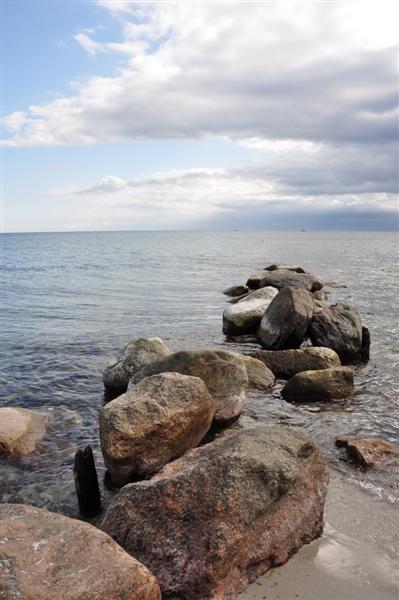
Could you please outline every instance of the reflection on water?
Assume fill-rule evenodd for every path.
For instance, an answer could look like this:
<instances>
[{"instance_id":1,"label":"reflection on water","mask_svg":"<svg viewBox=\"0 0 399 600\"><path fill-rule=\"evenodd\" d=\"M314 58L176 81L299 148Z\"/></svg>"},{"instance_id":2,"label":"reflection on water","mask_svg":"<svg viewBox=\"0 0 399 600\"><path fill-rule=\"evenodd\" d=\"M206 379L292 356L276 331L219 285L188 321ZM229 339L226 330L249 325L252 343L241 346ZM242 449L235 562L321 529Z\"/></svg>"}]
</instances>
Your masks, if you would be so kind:
<instances>
[{"instance_id":1,"label":"reflection on water","mask_svg":"<svg viewBox=\"0 0 399 600\"><path fill-rule=\"evenodd\" d=\"M281 399L278 386L269 394L250 392L246 412L260 421L303 427L321 446L328 460L370 493L386 501L399 502L398 470L363 472L351 466L334 444L335 436L349 433L378 437L399 443L397 371L399 364L397 338L399 323L396 299L397 238L389 233L248 232L124 232L120 233L26 234L3 236L3 273L2 405L17 405L48 412L52 415L50 427L42 443L32 456L22 461L1 460L1 501L22 501L73 515L77 514L72 471L75 449L91 443L101 477L104 471L98 441L98 414L103 402L102 370L117 350L134 337L160 336L172 349L224 346L233 350L243 348L227 341L222 334L222 312L226 301L220 291L232 284L245 281L250 274L273 262L297 263L327 279L346 284L347 288L332 289L331 300L354 302L359 306L372 337L371 362L357 373L355 398L327 404L291 405Z\"/></svg>"}]
</instances>

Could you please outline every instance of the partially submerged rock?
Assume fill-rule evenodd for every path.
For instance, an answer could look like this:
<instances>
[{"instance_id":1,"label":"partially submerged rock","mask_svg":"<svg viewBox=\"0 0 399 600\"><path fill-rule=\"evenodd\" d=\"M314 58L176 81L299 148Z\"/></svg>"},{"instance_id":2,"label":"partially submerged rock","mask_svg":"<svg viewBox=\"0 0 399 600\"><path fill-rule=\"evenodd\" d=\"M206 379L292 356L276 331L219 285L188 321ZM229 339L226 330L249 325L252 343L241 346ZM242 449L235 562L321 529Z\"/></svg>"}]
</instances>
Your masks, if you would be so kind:
<instances>
[{"instance_id":1,"label":"partially submerged rock","mask_svg":"<svg viewBox=\"0 0 399 600\"><path fill-rule=\"evenodd\" d=\"M267 287L255 291L248 294L242 299L225 309L223 316L223 333L226 335L245 335L256 332L256 331L265 312L272 300L278 293L277 289L272 287Z\"/></svg>"},{"instance_id":2,"label":"partially submerged rock","mask_svg":"<svg viewBox=\"0 0 399 600\"><path fill-rule=\"evenodd\" d=\"M246 285L251 289L256 289L268 286L271 286L280 289L286 286L305 289L309 291L314 291L319 290L323 287L323 283L314 276L310 274L300 273L288 271L274 271L272 272L265 272L251 276L248 280Z\"/></svg>"},{"instance_id":3,"label":"partially submerged rock","mask_svg":"<svg viewBox=\"0 0 399 600\"><path fill-rule=\"evenodd\" d=\"M85 600L161 600L161 593L157 581L148 569L128 554L106 534L93 526L86 523L37 508L20 504L0 504L0 527L2 540L0 545L1 597L8 600L26 599L39 600Z\"/></svg>"},{"instance_id":4,"label":"partially submerged rock","mask_svg":"<svg viewBox=\"0 0 399 600\"><path fill-rule=\"evenodd\" d=\"M298 288L284 287L272 301L266 311L261 321L257 332L257 336L263 347L270 350L274 350L294 348L298 348L305 338L309 324L312 318L314 306L314 301L312 295L307 290Z\"/></svg>"},{"instance_id":5,"label":"partially submerged rock","mask_svg":"<svg viewBox=\"0 0 399 600\"><path fill-rule=\"evenodd\" d=\"M288 381L281 393L284 399L288 401L302 401L306 402L321 401L346 398L354 392L353 371L350 367L334 367L329 369L304 371L297 374Z\"/></svg>"},{"instance_id":6,"label":"partially submerged rock","mask_svg":"<svg viewBox=\"0 0 399 600\"><path fill-rule=\"evenodd\" d=\"M212 600L235 597L251 581L270 568L283 563L304 544L321 535L324 503L327 489L328 473L320 451L305 433L297 429L261 426L250 429L223 435L215 441L189 452L149 480L125 486L113 500L105 515L102 526L122 547L146 565L157 576L164 598L183 598L187 600Z\"/></svg>"},{"instance_id":7,"label":"partially submerged rock","mask_svg":"<svg viewBox=\"0 0 399 600\"><path fill-rule=\"evenodd\" d=\"M191 377L177 373L164 373L146 378L127 392L104 406L100 414L100 436L105 465L115 485L120 486L134 480L153 474L168 462L178 457L198 444L207 432L211 424L215 410L214 401L210 396L203 381L197 377Z\"/></svg>"},{"instance_id":8,"label":"partially submerged rock","mask_svg":"<svg viewBox=\"0 0 399 600\"><path fill-rule=\"evenodd\" d=\"M261 361L270 368L277 377L285 379L289 379L298 373L302 371L325 369L332 367L338 367L342 365L337 354L329 348L315 347L304 347L306 348L283 350L277 351L259 350L251 351L249 355Z\"/></svg>"},{"instance_id":9,"label":"partially submerged rock","mask_svg":"<svg viewBox=\"0 0 399 600\"><path fill-rule=\"evenodd\" d=\"M248 387L263 390L269 389L275 385L276 379L272 371L267 367L265 363L250 356L243 356L243 358L247 372L248 380Z\"/></svg>"},{"instance_id":10,"label":"partially submerged rock","mask_svg":"<svg viewBox=\"0 0 399 600\"><path fill-rule=\"evenodd\" d=\"M112 363L104 370L103 377L104 387L113 395L121 394L126 391L130 378L137 372L145 366L168 355L171 352L160 338L155 337L151 338L142 338L129 342L119 354L116 361Z\"/></svg>"},{"instance_id":11,"label":"partially submerged rock","mask_svg":"<svg viewBox=\"0 0 399 600\"><path fill-rule=\"evenodd\" d=\"M270 271L291 271L299 273L305 273L305 271L302 267L283 264L274 263L264 268L266 269L263 270Z\"/></svg>"},{"instance_id":12,"label":"partially submerged rock","mask_svg":"<svg viewBox=\"0 0 399 600\"><path fill-rule=\"evenodd\" d=\"M228 296L234 297L238 296L242 296L248 293L249 292L249 288L245 285L234 285L224 290L223 293Z\"/></svg>"},{"instance_id":13,"label":"partially submerged rock","mask_svg":"<svg viewBox=\"0 0 399 600\"><path fill-rule=\"evenodd\" d=\"M241 413L243 409L248 381L245 365L241 356L233 353L219 350L193 350L175 352L162 359L144 368L133 377L131 383L134 384L151 375L166 372L175 372L202 378L211 396L215 400L216 409L214 417L215 423L224 424L235 420Z\"/></svg>"},{"instance_id":14,"label":"partially submerged rock","mask_svg":"<svg viewBox=\"0 0 399 600\"><path fill-rule=\"evenodd\" d=\"M399 453L397 448L392 444L384 440L378 439L350 437L340 437L336 439L336 446L345 448L350 458L356 463L365 468L369 468L386 466L394 464L399 465Z\"/></svg>"},{"instance_id":15,"label":"partially submerged rock","mask_svg":"<svg viewBox=\"0 0 399 600\"><path fill-rule=\"evenodd\" d=\"M314 314L309 329L310 338L314 346L320 346L332 348L339 356L343 364L347 364L360 361L362 356L362 342L363 336L361 316L356 306L338 303Z\"/></svg>"},{"instance_id":16,"label":"partially submerged rock","mask_svg":"<svg viewBox=\"0 0 399 600\"><path fill-rule=\"evenodd\" d=\"M362 337L360 353L360 358L361 362L366 363L369 361L370 355L370 344L371 342L369 329L363 325L362 330Z\"/></svg>"},{"instance_id":17,"label":"partially submerged rock","mask_svg":"<svg viewBox=\"0 0 399 600\"><path fill-rule=\"evenodd\" d=\"M46 431L46 426L49 416L33 411L16 407L2 407L0 410L0 455L19 457L23 457L31 454L39 443L43 438Z\"/></svg>"}]
</instances>

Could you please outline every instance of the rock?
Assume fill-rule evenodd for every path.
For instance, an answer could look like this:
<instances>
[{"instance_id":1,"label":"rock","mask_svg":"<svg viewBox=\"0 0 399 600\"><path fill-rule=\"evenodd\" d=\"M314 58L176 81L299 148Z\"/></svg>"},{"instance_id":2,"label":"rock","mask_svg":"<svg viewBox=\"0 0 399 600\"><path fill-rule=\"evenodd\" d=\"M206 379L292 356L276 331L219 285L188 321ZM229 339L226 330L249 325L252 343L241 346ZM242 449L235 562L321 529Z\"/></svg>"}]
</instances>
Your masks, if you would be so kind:
<instances>
[{"instance_id":1,"label":"rock","mask_svg":"<svg viewBox=\"0 0 399 600\"><path fill-rule=\"evenodd\" d=\"M370 355L370 341L371 343L369 329L363 325L362 330L362 338L360 354L360 358L361 362L366 363L369 361Z\"/></svg>"},{"instance_id":2,"label":"rock","mask_svg":"<svg viewBox=\"0 0 399 600\"><path fill-rule=\"evenodd\" d=\"M353 371L350 367L333 367L328 369L303 371L293 376L286 384L281 393L284 399L288 401L301 401L308 402L347 398L354 392Z\"/></svg>"},{"instance_id":3,"label":"rock","mask_svg":"<svg viewBox=\"0 0 399 600\"><path fill-rule=\"evenodd\" d=\"M215 412L214 402L208 392L204 382L197 377L191 377L177 373L162 373L144 379L130 390L104 406L100 414L100 436L105 465L115 485L120 486L130 481L150 475L157 471L168 462L180 456L189 449L197 446L209 429Z\"/></svg>"},{"instance_id":4,"label":"rock","mask_svg":"<svg viewBox=\"0 0 399 600\"><path fill-rule=\"evenodd\" d=\"M2 536L0 559L1 573L1 597L8 600L26 599L55 600L120 600L161 600L160 590L155 578L145 567L119 547L110 537L92 525L38 508L19 504L0 504L0 528Z\"/></svg>"},{"instance_id":5,"label":"rock","mask_svg":"<svg viewBox=\"0 0 399 600\"><path fill-rule=\"evenodd\" d=\"M201 378L206 384L208 391L215 402L216 410L214 417L214 423L225 424L236 419L241 413L243 409L248 381L245 365L241 356L233 353L219 350L194 350L190 351L181 351L173 353L159 361L145 367L131 379L132 385L151 375L166 372L176 372Z\"/></svg>"},{"instance_id":6,"label":"rock","mask_svg":"<svg viewBox=\"0 0 399 600\"><path fill-rule=\"evenodd\" d=\"M267 367L265 363L250 356L242 356L246 367L248 379L248 385L250 388L254 388L262 390L267 390L274 386L276 381L275 377L272 371Z\"/></svg>"},{"instance_id":7,"label":"rock","mask_svg":"<svg viewBox=\"0 0 399 600\"><path fill-rule=\"evenodd\" d=\"M251 289L255 289L270 286L280 289L287 286L297 288L302 288L312 292L319 290L323 287L323 284L311 274L298 273L289 271L275 271L264 274L265 272L251 276L248 280L246 285Z\"/></svg>"},{"instance_id":8,"label":"rock","mask_svg":"<svg viewBox=\"0 0 399 600\"><path fill-rule=\"evenodd\" d=\"M305 270L301 267L294 266L281 264L274 263L264 268L266 269L263 270L272 271L279 271L279 270L296 272L299 273L305 273Z\"/></svg>"},{"instance_id":9,"label":"rock","mask_svg":"<svg viewBox=\"0 0 399 600\"><path fill-rule=\"evenodd\" d=\"M397 449L394 445L386 441L378 439L347 437L340 437L335 440L338 447L344 447L352 460L363 467L368 468L387 466L391 464L399 465L399 453Z\"/></svg>"},{"instance_id":10,"label":"rock","mask_svg":"<svg viewBox=\"0 0 399 600\"><path fill-rule=\"evenodd\" d=\"M20 457L23 457L32 453L38 444L43 438L46 431L46 426L49 416L33 411L16 407L4 407L0 409L0 455Z\"/></svg>"},{"instance_id":11,"label":"rock","mask_svg":"<svg viewBox=\"0 0 399 600\"><path fill-rule=\"evenodd\" d=\"M343 304L336 304L314 314L309 329L309 333L311 341L314 346L321 346L331 348L338 354L343 364L347 364L361 360L362 337L363 339L361 315L355 306Z\"/></svg>"},{"instance_id":12,"label":"rock","mask_svg":"<svg viewBox=\"0 0 399 600\"><path fill-rule=\"evenodd\" d=\"M234 297L238 296L242 296L248 293L249 292L249 288L245 285L235 285L223 291L225 295Z\"/></svg>"},{"instance_id":13,"label":"rock","mask_svg":"<svg viewBox=\"0 0 399 600\"><path fill-rule=\"evenodd\" d=\"M127 390L128 383L131 377L145 366L166 356L171 352L160 338L155 337L153 338L142 338L130 341L119 354L116 361L107 366L103 374L104 387L113 394L121 394Z\"/></svg>"},{"instance_id":14,"label":"rock","mask_svg":"<svg viewBox=\"0 0 399 600\"><path fill-rule=\"evenodd\" d=\"M274 350L294 348L298 348L305 338L309 324L313 315L314 303L312 296L307 290L289 287L285 287L274 298L267 309L261 321L257 332L257 336L261 344L267 349Z\"/></svg>"},{"instance_id":15,"label":"rock","mask_svg":"<svg viewBox=\"0 0 399 600\"><path fill-rule=\"evenodd\" d=\"M277 295L278 291L272 287L266 287L250 293L236 303L226 308L223 314L223 333L226 335L245 335L256 332L259 326L261 320L266 310L270 304L273 298Z\"/></svg>"},{"instance_id":16,"label":"rock","mask_svg":"<svg viewBox=\"0 0 399 600\"><path fill-rule=\"evenodd\" d=\"M130 553L150 568L159 581L163 597L190 600L211 600L233 598L246 587L247 583L274 566L282 564L304 544L308 543L322 533L323 509L327 488L328 474L321 452L303 431L282 426L274 427L261 426L235 433L227 431L213 442L190 451L149 480L125 486L113 500L104 517L102 528Z\"/></svg>"},{"instance_id":17,"label":"rock","mask_svg":"<svg viewBox=\"0 0 399 600\"><path fill-rule=\"evenodd\" d=\"M328 348L316 347L305 347L305 348L275 351L261 350L251 351L249 355L261 361L270 368L277 377L285 379L289 379L298 373L302 371L325 369L332 367L338 367L342 365L337 354L332 350Z\"/></svg>"}]
</instances>

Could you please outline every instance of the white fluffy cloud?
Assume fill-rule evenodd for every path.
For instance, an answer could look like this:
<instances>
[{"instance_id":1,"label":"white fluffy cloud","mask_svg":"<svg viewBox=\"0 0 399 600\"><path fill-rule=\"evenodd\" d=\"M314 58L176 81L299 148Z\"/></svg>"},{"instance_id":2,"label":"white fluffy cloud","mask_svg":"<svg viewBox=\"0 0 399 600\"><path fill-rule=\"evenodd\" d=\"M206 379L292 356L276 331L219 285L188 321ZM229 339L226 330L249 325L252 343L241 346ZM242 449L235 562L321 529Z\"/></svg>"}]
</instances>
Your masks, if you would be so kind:
<instances>
[{"instance_id":1,"label":"white fluffy cloud","mask_svg":"<svg viewBox=\"0 0 399 600\"><path fill-rule=\"evenodd\" d=\"M80 86L77 93L40 106L32 106L24 113L11 114L5 121L13 132L7 144L18 146L68 144L82 144L140 138L186 138L226 136L234 140L247 138L308 140L319 142L360 142L392 140L397 134L397 104L396 50L393 44L392 25L395 19L394 3L379 3L377 9L367 2L341 3L292 2L270 3L181 2L153 3L117 2L113 1L99 2L106 9L112 11L121 22L122 40L99 43L87 31L77 34L76 39L88 53L117 52L126 55L125 65L111 77L92 77Z\"/></svg>"},{"instance_id":2,"label":"white fluffy cloud","mask_svg":"<svg viewBox=\"0 0 399 600\"><path fill-rule=\"evenodd\" d=\"M117 53L122 65L111 76L93 76L74 87L69 96L13 113L4 120L11 134L5 144L16 147L90 144L123 140L223 138L259 151L259 162L232 169L196 169L170 171L127 180L108 174L99 181L58 191L50 195L64 213L58 219L70 228L149 228L189 226L204 223L234 223L236 217L256 224L276 213L324 211L349 214L374 213L394 214L397 209L398 168L397 25L399 14L396 2L174 2L142 3L114 0L101 0L97 3L110 12L120 25L121 38L99 41L97 28L76 33L75 40L90 55Z\"/></svg>"}]
</instances>

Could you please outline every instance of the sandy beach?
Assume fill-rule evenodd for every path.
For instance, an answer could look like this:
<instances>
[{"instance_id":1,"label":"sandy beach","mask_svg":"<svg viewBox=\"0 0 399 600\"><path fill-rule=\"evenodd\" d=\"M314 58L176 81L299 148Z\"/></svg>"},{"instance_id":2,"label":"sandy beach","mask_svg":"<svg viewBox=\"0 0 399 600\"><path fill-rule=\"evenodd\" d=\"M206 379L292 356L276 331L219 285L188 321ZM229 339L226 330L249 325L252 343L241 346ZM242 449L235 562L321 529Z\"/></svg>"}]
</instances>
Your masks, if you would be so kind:
<instances>
[{"instance_id":1,"label":"sandy beach","mask_svg":"<svg viewBox=\"0 0 399 600\"><path fill-rule=\"evenodd\" d=\"M240 600L396 600L399 596L399 524L397 507L377 499L346 481L344 477L335 470L331 470L329 489L326 505L324 533L320 539L302 548L287 564L271 570L251 584L246 591L239 595Z\"/></svg>"}]
</instances>

